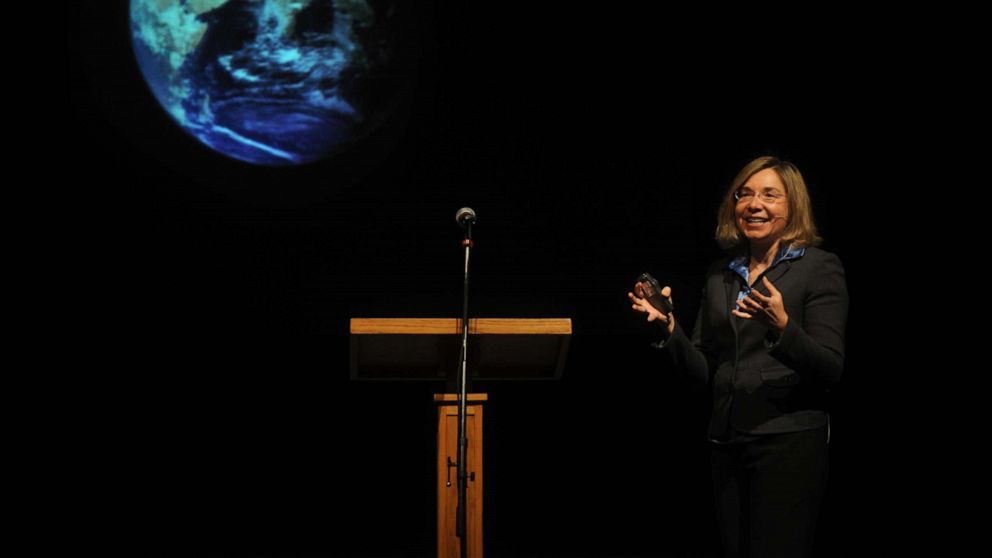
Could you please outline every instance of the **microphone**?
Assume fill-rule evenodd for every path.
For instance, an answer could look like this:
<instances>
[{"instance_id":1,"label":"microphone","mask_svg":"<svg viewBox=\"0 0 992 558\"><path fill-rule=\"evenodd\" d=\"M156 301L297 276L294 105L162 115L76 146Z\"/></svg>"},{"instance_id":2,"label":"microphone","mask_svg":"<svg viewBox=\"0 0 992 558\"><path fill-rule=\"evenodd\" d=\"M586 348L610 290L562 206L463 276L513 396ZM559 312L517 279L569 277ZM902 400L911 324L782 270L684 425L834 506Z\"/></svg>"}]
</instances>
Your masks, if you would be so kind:
<instances>
[{"instance_id":1,"label":"microphone","mask_svg":"<svg viewBox=\"0 0 992 558\"><path fill-rule=\"evenodd\" d=\"M468 207L463 207L456 212L455 220L463 229L469 224L474 224L476 221L476 214L474 210Z\"/></svg>"}]
</instances>

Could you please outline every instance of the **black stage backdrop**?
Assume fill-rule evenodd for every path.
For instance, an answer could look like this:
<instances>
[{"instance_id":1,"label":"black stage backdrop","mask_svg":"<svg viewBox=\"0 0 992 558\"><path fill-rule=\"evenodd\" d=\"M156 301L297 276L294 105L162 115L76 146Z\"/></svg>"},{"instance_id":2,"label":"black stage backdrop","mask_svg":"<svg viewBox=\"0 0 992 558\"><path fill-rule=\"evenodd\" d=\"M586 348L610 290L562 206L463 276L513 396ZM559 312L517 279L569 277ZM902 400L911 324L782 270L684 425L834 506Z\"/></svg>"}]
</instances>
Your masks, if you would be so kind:
<instances>
[{"instance_id":1,"label":"black stage backdrop","mask_svg":"<svg viewBox=\"0 0 992 558\"><path fill-rule=\"evenodd\" d=\"M686 391L676 373L647 345L653 338L625 301L635 275L649 270L671 286L684 324L694 320L703 271L720 253L712 239L717 201L733 174L751 157L769 153L792 159L807 176L826 248L839 254L847 266L851 300L846 378L834 394L831 478L817 544L820 556L850 555L886 544L887 533L875 520L889 511L876 455L884 450L867 405L879 396L865 360L874 289L866 270L874 245L859 239L870 231L872 158L892 124L869 30L848 23L845 46L810 31L812 22L766 18L719 23L710 15L631 5L551 8L458 2L406 7L411 78L401 104L375 132L336 157L301 167L253 167L214 154L183 133L150 97L131 54L125 2L81 8L70 33L73 173L79 186L79 260L65 266L85 306L84 350L73 357L87 368L86 387L107 394L87 400L83 450L97 488L90 496L118 513L98 532L105 547L121 547L132 555L287 556L431 556L435 554L434 393L442 386L414 383L358 383L348 380L348 319L354 316L455 317L460 310L462 252L454 212L465 205L478 211L471 314L492 317L570 317L575 331L562 380L553 383L490 383L486 426L485 547L488 556L716 556L718 551L707 469L706 396Z\"/></svg>"}]
</instances>

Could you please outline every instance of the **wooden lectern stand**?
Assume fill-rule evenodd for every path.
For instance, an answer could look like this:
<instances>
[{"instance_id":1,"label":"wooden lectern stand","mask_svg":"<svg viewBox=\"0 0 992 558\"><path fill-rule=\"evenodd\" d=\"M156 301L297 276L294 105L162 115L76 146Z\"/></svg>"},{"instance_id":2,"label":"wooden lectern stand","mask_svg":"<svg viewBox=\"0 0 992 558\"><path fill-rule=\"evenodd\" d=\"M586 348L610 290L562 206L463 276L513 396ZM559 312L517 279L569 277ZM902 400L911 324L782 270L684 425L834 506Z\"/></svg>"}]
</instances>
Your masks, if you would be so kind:
<instances>
[{"instance_id":1,"label":"wooden lectern stand","mask_svg":"<svg viewBox=\"0 0 992 558\"><path fill-rule=\"evenodd\" d=\"M434 399L438 406L437 457L437 530L438 558L460 558L461 548L456 532L456 512L458 493L455 467L448 465L457 461L458 451L457 438L458 394L435 394ZM483 415L482 403L488 399L486 394L473 393L468 395L466 427L469 442L467 454L467 469L469 476L466 493L468 506L466 527L468 548L467 555L471 558L482 558L482 535L483 469L482 465Z\"/></svg>"},{"instance_id":2,"label":"wooden lectern stand","mask_svg":"<svg viewBox=\"0 0 992 558\"><path fill-rule=\"evenodd\" d=\"M357 380L447 380L456 372L461 344L461 319L429 319L353 318L351 322L351 378ZM469 319L469 376L471 380L528 380L557 379L561 375L571 333L571 319L479 319ZM437 517L438 558L482 558L483 442L482 403L487 401L487 394L473 393L468 394L466 425L468 442L467 465L469 476L467 495L467 557L461 557L461 542L455 533L455 512L457 504L457 482L455 468L448 465L457 459L457 428L458 394L435 394L434 399L438 406L437 465L438 512Z\"/></svg>"}]
</instances>

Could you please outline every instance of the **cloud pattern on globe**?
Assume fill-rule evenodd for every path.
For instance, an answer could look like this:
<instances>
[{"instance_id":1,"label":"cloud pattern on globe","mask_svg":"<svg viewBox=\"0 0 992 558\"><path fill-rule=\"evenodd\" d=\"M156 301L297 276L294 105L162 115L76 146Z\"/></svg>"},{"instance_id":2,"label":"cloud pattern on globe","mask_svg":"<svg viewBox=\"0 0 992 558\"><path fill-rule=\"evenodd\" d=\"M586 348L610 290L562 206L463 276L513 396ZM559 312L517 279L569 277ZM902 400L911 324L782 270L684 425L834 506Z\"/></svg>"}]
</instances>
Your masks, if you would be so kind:
<instances>
[{"instance_id":1,"label":"cloud pattern on globe","mask_svg":"<svg viewBox=\"0 0 992 558\"><path fill-rule=\"evenodd\" d=\"M156 99L181 127L211 149L238 160L261 165L291 165L315 161L336 152L368 132L375 112L381 110L383 95L372 90L372 85L387 83L380 74L389 61L393 37L377 19L377 13L366 1L354 0L130 0L131 38L139 68ZM393 8L379 11L387 17Z\"/></svg>"}]
</instances>

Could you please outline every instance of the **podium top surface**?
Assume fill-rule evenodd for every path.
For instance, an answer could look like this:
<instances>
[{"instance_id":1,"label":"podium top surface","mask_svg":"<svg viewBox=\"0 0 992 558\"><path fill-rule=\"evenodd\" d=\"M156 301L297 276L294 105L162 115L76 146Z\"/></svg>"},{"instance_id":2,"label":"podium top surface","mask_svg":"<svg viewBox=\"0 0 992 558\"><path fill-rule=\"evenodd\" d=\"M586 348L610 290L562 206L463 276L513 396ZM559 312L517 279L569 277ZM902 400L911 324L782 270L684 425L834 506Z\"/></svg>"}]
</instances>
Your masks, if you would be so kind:
<instances>
[{"instance_id":1,"label":"podium top surface","mask_svg":"<svg viewBox=\"0 0 992 558\"><path fill-rule=\"evenodd\" d=\"M461 319L457 318L351 318L350 333L357 335L367 334L461 335ZM514 319L505 318L469 318L469 335L498 335L502 334L525 335L571 335L571 318Z\"/></svg>"},{"instance_id":2,"label":"podium top surface","mask_svg":"<svg viewBox=\"0 0 992 558\"><path fill-rule=\"evenodd\" d=\"M449 381L458 369L461 352L461 318L352 318L350 324L351 341L350 362L351 377L355 380L412 380ZM572 330L570 318L519 319L501 318L477 318L469 320L468 355L468 373L472 380L528 380L557 379L561 376Z\"/></svg>"}]
</instances>

